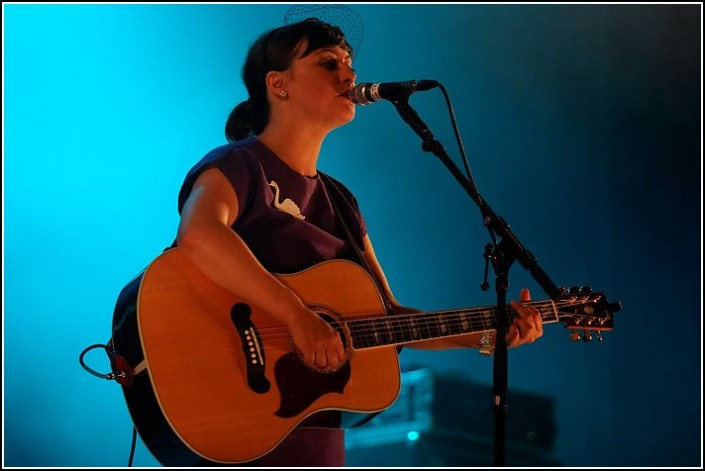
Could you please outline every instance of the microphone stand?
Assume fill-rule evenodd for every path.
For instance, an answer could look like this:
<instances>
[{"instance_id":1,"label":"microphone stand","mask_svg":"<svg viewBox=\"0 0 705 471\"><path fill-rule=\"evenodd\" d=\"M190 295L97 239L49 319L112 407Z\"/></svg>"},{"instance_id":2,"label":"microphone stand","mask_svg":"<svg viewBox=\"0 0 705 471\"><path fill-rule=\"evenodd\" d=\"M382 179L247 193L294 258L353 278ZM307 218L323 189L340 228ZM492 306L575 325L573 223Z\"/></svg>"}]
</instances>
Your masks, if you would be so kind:
<instances>
[{"instance_id":1,"label":"microphone stand","mask_svg":"<svg viewBox=\"0 0 705 471\"><path fill-rule=\"evenodd\" d=\"M408 95L399 99L391 100L400 115L422 139L422 149L437 156L449 170L479 208L483 219L483 223L488 229L501 237L500 242L494 248L490 245L486 251L485 256L492 264L495 274L495 284L497 296L497 314L496 318L497 330L493 369L493 383L495 426L495 437L494 458L495 466L504 466L506 433L506 403L508 360L506 338L508 327L508 316L503 315L506 311L506 295L508 288L508 275L512 263L517 259L526 268L548 295L553 299L560 297L561 292L540 267L535 257L524 247L510 230L506 221L495 213L484 200L469 179L465 177L448 155L441 143L437 141L427 126L409 104Z\"/></svg>"}]
</instances>

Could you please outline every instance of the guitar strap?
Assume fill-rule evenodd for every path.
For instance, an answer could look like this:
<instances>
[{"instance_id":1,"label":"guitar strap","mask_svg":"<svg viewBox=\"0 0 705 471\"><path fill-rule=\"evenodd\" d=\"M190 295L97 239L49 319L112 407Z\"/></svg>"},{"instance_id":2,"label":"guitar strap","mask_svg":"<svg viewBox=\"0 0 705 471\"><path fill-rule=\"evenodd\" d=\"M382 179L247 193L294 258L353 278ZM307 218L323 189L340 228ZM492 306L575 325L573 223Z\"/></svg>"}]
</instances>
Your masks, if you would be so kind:
<instances>
[{"instance_id":1,"label":"guitar strap","mask_svg":"<svg viewBox=\"0 0 705 471\"><path fill-rule=\"evenodd\" d=\"M389 315L393 314L394 310L385 290L380 286L380 282L375 275L368 262L364 256L357 239L353 234L346 220L344 213L340 211L337 200L345 202L346 200L341 190L333 179L324 173L320 172L321 178L324 184L324 189L333 208L334 212L344 229L348 240L354 250L356 255L359 260L362 267L367 271L374 283L384 303L385 314ZM367 423L379 415L382 411L367 414L363 419L355 419L354 414L347 418L344 412L342 416L344 421L350 421L345 427L358 427ZM327 188L331 187L335 189L335 197ZM400 352L402 347L397 347L397 354Z\"/></svg>"},{"instance_id":2,"label":"guitar strap","mask_svg":"<svg viewBox=\"0 0 705 471\"><path fill-rule=\"evenodd\" d=\"M324 184L324 188L332 205L334 212L344 229L348 240L350 244L353 248L358 259L361 265L370 275L384 303L384 307L387 315L391 314L393 310L392 304L385 291L382 287L380 282L375 275L367 260L364 256L357 239L353 234L347 222L344 214L339 208L338 201L346 201L342 192L334 180L323 172L320 172L321 177ZM327 189L331 187L335 189L335 196Z\"/></svg>"}]
</instances>

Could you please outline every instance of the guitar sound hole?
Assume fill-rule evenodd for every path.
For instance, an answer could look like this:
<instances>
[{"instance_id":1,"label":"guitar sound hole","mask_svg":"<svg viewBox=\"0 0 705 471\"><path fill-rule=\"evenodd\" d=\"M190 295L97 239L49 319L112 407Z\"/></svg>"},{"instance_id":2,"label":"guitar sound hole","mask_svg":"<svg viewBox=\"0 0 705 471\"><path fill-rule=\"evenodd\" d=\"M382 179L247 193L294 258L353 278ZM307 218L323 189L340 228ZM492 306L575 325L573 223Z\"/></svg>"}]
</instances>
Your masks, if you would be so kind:
<instances>
[{"instance_id":1,"label":"guitar sound hole","mask_svg":"<svg viewBox=\"0 0 705 471\"><path fill-rule=\"evenodd\" d=\"M312 370L319 373L333 373L340 370L348 364L352 351L349 347L350 343L349 338L349 333L344 322L331 310L325 307L319 306L309 306L310 309L315 312L337 332L341 339L344 348L345 354L343 361L335 367L328 367L322 368L311 364L305 361L302 354L292 340L290 339L291 348L295 353L298 360L307 367Z\"/></svg>"}]
</instances>

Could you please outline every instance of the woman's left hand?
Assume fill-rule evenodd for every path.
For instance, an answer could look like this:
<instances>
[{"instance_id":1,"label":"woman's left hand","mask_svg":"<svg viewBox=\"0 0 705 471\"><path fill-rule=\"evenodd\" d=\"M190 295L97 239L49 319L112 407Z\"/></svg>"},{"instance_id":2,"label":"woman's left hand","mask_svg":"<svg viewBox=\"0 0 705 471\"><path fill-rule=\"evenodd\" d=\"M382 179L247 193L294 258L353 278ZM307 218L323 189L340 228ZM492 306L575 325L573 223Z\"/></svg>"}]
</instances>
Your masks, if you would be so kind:
<instances>
[{"instance_id":1,"label":"woman's left hand","mask_svg":"<svg viewBox=\"0 0 705 471\"><path fill-rule=\"evenodd\" d=\"M510 303L518 315L512 323L506 337L507 347L515 347L524 344L533 342L543 335L543 319L537 309L524 303L531 301L530 293L527 288L523 288L520 292L521 303L513 300Z\"/></svg>"}]
</instances>

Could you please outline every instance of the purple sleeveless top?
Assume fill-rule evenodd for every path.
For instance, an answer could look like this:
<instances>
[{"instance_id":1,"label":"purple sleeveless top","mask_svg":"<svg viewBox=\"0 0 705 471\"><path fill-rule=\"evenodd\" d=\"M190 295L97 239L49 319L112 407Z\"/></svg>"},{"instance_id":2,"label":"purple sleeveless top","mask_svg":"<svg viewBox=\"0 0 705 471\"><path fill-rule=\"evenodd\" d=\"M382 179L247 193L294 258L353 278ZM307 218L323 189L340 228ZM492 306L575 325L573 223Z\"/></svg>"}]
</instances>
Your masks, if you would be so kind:
<instances>
[{"instance_id":1,"label":"purple sleeveless top","mask_svg":"<svg viewBox=\"0 0 705 471\"><path fill-rule=\"evenodd\" d=\"M207 168L217 167L228 179L236 192L240 211L232 228L244 241L267 270L273 273L294 273L330 259L345 259L360 263L342 225L336 216L331 201L332 197L361 248L366 226L355 198L344 185L319 171L315 177L304 176L290 168L270 149L253 137L219 147L206 154L188 173L179 192L178 209L180 214L196 179ZM308 417L273 450L259 459L241 464L247 466L344 466L344 431L340 429L341 413L334 411L323 411ZM216 464L205 460L200 464L207 466Z\"/></svg>"},{"instance_id":2,"label":"purple sleeveless top","mask_svg":"<svg viewBox=\"0 0 705 471\"><path fill-rule=\"evenodd\" d=\"M207 168L216 167L228 178L236 192L239 205L239 213L233 228L246 243L267 270L274 273L293 273L327 260L339 258L351 260L359 263L353 249L349 243L344 229L335 215L330 199L334 198L350 229L360 245L367 229L355 198L344 185L328 176L324 181L320 172L314 177L304 176L288 167L276 154L255 138L248 138L232 144L219 147L210 152L188 172L179 194L178 209L180 213L198 175Z\"/></svg>"}]
</instances>

